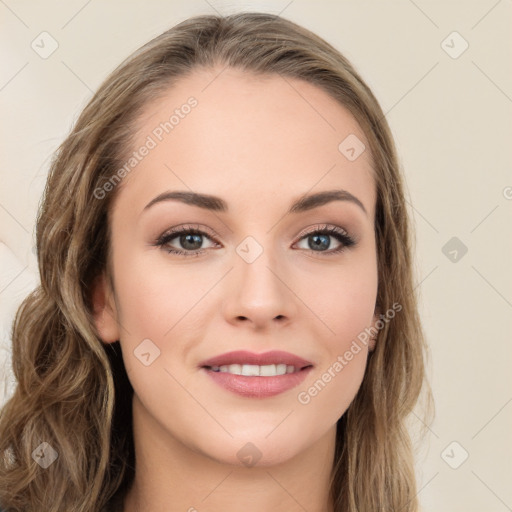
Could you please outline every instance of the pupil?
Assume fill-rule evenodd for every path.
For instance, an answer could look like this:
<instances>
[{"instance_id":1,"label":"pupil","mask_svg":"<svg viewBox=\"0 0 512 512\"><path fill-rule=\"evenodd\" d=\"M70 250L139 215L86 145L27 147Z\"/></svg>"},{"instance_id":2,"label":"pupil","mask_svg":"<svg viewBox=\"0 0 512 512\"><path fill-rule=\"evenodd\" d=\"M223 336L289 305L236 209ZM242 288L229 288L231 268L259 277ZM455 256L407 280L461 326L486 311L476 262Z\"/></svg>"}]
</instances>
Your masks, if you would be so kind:
<instances>
[{"instance_id":1,"label":"pupil","mask_svg":"<svg viewBox=\"0 0 512 512\"><path fill-rule=\"evenodd\" d=\"M191 234L187 235L182 235L180 241L180 242L184 248L187 248L192 250L197 249L200 247L201 243L201 235L195 234ZM188 246L189 242L192 246L193 247ZM199 247L195 246L194 245L195 242Z\"/></svg>"},{"instance_id":2,"label":"pupil","mask_svg":"<svg viewBox=\"0 0 512 512\"><path fill-rule=\"evenodd\" d=\"M316 241L312 245L310 242L310 248L314 249L319 247L327 249L329 246L329 236L327 235L312 235L314 236L310 237ZM323 240L318 240L321 239Z\"/></svg>"}]
</instances>

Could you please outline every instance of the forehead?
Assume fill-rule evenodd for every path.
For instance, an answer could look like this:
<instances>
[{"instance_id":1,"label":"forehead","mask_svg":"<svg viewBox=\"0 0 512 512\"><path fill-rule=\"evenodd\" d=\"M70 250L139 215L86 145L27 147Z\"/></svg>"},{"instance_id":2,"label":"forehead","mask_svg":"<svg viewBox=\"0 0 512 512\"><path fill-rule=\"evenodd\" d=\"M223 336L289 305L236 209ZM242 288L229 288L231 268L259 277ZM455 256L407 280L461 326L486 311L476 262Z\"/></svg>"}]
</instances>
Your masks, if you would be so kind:
<instances>
[{"instance_id":1,"label":"forehead","mask_svg":"<svg viewBox=\"0 0 512 512\"><path fill-rule=\"evenodd\" d=\"M374 186L371 157L366 136L351 113L319 87L303 81L277 75L259 75L230 68L197 69L180 80L160 97L147 104L138 120L132 151L138 152L144 146L151 147L123 179L121 195L133 205L142 197L149 200L155 195L169 189L190 190L208 194L229 196L234 202L238 197L247 205L248 196L261 199L297 197L305 193L335 188L343 188L363 199L370 215L374 206ZM347 146L355 147L357 159L347 158Z\"/></svg>"}]
</instances>

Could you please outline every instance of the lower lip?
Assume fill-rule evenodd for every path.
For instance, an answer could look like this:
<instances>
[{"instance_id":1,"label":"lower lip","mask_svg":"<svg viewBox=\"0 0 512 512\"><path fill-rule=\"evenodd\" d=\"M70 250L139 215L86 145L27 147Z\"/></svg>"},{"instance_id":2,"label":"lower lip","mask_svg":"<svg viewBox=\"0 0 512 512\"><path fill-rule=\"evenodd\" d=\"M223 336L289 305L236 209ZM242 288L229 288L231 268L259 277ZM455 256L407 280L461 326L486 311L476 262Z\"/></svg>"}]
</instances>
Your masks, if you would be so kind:
<instances>
[{"instance_id":1,"label":"lower lip","mask_svg":"<svg viewBox=\"0 0 512 512\"><path fill-rule=\"evenodd\" d=\"M313 367L310 366L297 372L272 377L252 376L245 376L232 374L225 372L215 372L205 367L201 368L218 384L224 388L232 392L245 397L254 398L265 398L277 395L297 386L305 379Z\"/></svg>"}]
</instances>

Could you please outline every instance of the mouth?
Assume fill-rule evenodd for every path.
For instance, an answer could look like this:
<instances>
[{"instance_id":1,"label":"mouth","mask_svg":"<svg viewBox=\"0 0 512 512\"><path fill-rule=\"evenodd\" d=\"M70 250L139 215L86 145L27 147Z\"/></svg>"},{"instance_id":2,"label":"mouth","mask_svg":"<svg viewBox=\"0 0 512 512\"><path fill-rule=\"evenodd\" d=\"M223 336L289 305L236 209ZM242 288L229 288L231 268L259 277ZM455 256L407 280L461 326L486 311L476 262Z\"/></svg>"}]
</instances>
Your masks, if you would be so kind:
<instances>
[{"instance_id":1,"label":"mouth","mask_svg":"<svg viewBox=\"0 0 512 512\"><path fill-rule=\"evenodd\" d=\"M239 363L241 364L235 364L216 366L202 366L206 369L214 372L223 373L228 373L234 375L238 375L250 377L273 377L288 374L297 373L313 366L312 365L308 365L297 367L293 365L281 364L257 365Z\"/></svg>"},{"instance_id":2,"label":"mouth","mask_svg":"<svg viewBox=\"0 0 512 512\"><path fill-rule=\"evenodd\" d=\"M281 394L299 385L314 367L313 363L291 353L280 351L272 351L258 354L246 351L235 351L217 356L205 361L200 364L200 369L204 372L218 385L231 392L246 398L267 398Z\"/></svg>"},{"instance_id":3,"label":"mouth","mask_svg":"<svg viewBox=\"0 0 512 512\"><path fill-rule=\"evenodd\" d=\"M306 368L313 366L313 363L289 352L275 350L262 353L238 350L222 354L211 358L200 363L200 367L211 371L251 377L256 376L278 376L300 372Z\"/></svg>"}]
</instances>

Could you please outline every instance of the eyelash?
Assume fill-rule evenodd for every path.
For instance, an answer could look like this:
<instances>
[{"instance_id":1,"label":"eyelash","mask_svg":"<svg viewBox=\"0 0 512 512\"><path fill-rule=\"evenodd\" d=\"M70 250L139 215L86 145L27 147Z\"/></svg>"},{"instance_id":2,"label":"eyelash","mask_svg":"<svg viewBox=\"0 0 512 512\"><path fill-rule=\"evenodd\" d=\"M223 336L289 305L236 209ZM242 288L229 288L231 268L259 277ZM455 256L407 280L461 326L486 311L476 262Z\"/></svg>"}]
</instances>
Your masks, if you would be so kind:
<instances>
[{"instance_id":1,"label":"eyelash","mask_svg":"<svg viewBox=\"0 0 512 512\"><path fill-rule=\"evenodd\" d=\"M181 235L186 234L203 235L209 238L213 241L213 237L207 233L193 226L182 226L171 231L162 234L157 240L154 245L163 249L172 254L190 257L198 256L204 253L208 249L202 249L193 251L185 251L177 249L165 247L170 241ZM333 255L338 254L350 247L355 245L356 241L342 229L334 226L325 225L317 228L302 235L298 241L313 235L329 235L337 239L342 244L337 249L326 251L314 251L311 249L305 249L314 253L318 253L322 255Z\"/></svg>"}]
</instances>

